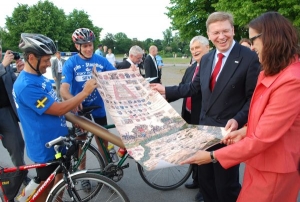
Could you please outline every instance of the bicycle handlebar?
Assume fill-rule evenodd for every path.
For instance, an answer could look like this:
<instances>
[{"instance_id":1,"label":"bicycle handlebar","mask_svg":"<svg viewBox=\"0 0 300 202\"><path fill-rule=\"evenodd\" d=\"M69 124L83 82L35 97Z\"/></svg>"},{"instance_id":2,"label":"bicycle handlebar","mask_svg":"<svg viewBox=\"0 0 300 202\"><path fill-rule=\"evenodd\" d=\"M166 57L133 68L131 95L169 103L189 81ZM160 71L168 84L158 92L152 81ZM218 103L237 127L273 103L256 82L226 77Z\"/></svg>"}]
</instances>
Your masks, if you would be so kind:
<instances>
[{"instance_id":1,"label":"bicycle handlebar","mask_svg":"<svg viewBox=\"0 0 300 202\"><path fill-rule=\"evenodd\" d=\"M61 136L51 141L46 143L45 146L45 147L50 148L54 145L58 143L67 139L67 137L66 137Z\"/></svg>"}]
</instances>

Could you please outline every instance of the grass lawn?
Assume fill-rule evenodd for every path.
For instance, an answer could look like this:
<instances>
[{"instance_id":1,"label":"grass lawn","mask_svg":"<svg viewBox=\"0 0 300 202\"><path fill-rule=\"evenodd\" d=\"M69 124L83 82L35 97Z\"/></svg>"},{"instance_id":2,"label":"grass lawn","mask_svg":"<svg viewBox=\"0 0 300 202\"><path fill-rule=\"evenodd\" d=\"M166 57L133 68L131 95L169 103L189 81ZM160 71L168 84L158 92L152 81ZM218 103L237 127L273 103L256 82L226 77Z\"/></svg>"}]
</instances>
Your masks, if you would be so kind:
<instances>
[{"instance_id":1,"label":"grass lawn","mask_svg":"<svg viewBox=\"0 0 300 202\"><path fill-rule=\"evenodd\" d=\"M186 59L178 58L163 58L163 63L166 64L189 64L190 60L190 58L184 58Z\"/></svg>"}]
</instances>

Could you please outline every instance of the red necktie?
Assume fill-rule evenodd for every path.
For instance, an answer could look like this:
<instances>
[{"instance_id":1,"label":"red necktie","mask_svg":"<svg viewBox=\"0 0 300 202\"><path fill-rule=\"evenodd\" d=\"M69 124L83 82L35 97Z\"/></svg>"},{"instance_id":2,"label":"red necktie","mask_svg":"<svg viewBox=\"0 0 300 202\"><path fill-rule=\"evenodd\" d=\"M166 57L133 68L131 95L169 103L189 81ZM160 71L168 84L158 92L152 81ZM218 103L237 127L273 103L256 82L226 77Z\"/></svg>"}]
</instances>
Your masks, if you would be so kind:
<instances>
[{"instance_id":1,"label":"red necktie","mask_svg":"<svg viewBox=\"0 0 300 202\"><path fill-rule=\"evenodd\" d=\"M222 58L225 56L221 53L218 53L218 60L216 64L213 72L211 76L210 84L210 88L212 92L213 91L216 81L216 79L220 71L222 63Z\"/></svg>"},{"instance_id":2,"label":"red necktie","mask_svg":"<svg viewBox=\"0 0 300 202\"><path fill-rule=\"evenodd\" d=\"M187 97L186 102L186 110L190 112L191 112L191 97ZM195 77L199 70L199 66L196 66L196 67L192 80L193 81Z\"/></svg>"}]
</instances>

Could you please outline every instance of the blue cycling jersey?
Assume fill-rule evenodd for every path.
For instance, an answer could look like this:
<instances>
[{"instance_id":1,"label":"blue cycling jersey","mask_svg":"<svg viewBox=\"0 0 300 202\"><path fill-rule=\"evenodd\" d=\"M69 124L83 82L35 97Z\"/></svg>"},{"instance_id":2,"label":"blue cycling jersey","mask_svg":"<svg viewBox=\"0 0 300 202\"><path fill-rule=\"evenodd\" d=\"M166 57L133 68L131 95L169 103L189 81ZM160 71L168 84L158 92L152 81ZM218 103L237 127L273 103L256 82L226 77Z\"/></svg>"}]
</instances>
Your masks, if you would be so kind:
<instances>
[{"instance_id":1,"label":"blue cycling jersey","mask_svg":"<svg viewBox=\"0 0 300 202\"><path fill-rule=\"evenodd\" d=\"M117 69L111 65L106 58L100 56L95 54L93 54L92 58L88 59L82 59L78 54L69 58L64 64L62 74L62 79L61 83L68 83L70 86L70 93L74 96L81 92L83 89L86 81L92 78L92 70L94 66L98 72L108 71ZM102 106L98 109L93 110L92 114L94 118L100 118L106 116L104 104L99 92L95 89L83 102L82 104L84 107L89 106Z\"/></svg>"},{"instance_id":2,"label":"blue cycling jersey","mask_svg":"<svg viewBox=\"0 0 300 202\"><path fill-rule=\"evenodd\" d=\"M45 113L54 102L58 101L55 90L53 90L51 82L45 77L23 71L19 74L18 78L14 84L13 90L13 94L15 101L19 118L22 125L25 142L28 157L34 162L39 163L44 163L54 159L55 152L53 148L46 148L44 144L60 136L64 136L68 134L68 131L65 118L64 116L57 116L46 114Z\"/></svg>"}]
</instances>

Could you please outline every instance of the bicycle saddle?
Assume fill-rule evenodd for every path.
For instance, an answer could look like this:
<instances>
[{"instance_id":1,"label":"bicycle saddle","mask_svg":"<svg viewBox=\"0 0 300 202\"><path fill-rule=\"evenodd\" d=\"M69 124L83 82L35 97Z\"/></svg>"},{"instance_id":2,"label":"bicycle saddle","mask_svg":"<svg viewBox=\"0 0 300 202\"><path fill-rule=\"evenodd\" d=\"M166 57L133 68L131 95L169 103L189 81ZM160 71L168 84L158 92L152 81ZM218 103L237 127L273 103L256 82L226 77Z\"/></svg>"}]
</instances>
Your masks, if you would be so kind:
<instances>
[{"instance_id":1,"label":"bicycle saddle","mask_svg":"<svg viewBox=\"0 0 300 202\"><path fill-rule=\"evenodd\" d=\"M85 116L89 114L95 109L101 108L101 106L86 106L88 107L83 107L83 109L79 111L78 110L78 115L81 116Z\"/></svg>"}]
</instances>

